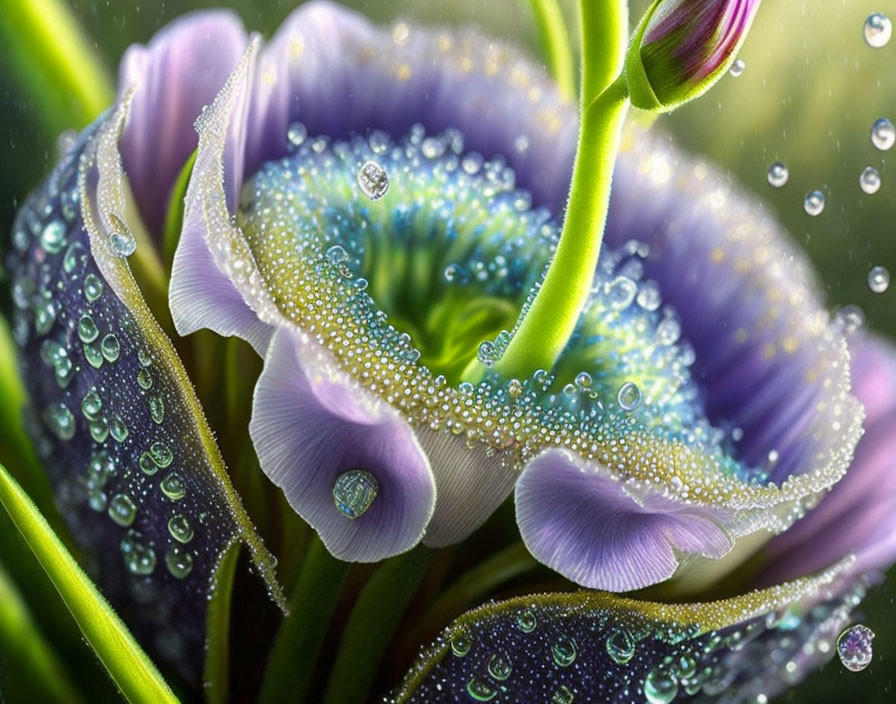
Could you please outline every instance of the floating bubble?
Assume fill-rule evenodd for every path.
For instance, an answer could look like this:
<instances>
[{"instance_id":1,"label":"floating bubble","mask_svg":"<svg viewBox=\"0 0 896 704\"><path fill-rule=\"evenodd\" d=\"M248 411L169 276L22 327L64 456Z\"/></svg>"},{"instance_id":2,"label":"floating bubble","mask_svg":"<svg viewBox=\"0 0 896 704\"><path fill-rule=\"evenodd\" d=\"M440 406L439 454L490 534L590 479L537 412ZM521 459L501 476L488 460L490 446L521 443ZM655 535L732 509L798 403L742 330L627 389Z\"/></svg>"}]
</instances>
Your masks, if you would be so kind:
<instances>
[{"instance_id":1,"label":"floating bubble","mask_svg":"<svg viewBox=\"0 0 896 704\"><path fill-rule=\"evenodd\" d=\"M388 190L390 184L388 174L380 165L373 161L367 161L362 166L358 173L358 184L365 196L372 200L378 200L382 198Z\"/></svg>"},{"instance_id":2,"label":"floating bubble","mask_svg":"<svg viewBox=\"0 0 896 704\"><path fill-rule=\"evenodd\" d=\"M872 126L870 135L873 145L880 150L889 150L896 142L896 128L890 120L886 118L879 118Z\"/></svg>"},{"instance_id":3,"label":"floating bubble","mask_svg":"<svg viewBox=\"0 0 896 704\"><path fill-rule=\"evenodd\" d=\"M870 663L873 655L872 642L875 636L874 632L869 628L861 624L857 624L843 631L837 639L837 651L841 662L848 670L856 672L865 669Z\"/></svg>"},{"instance_id":4,"label":"floating bubble","mask_svg":"<svg viewBox=\"0 0 896 704\"><path fill-rule=\"evenodd\" d=\"M638 386L632 382L625 382L619 389L617 396L617 400L620 406L627 411L631 411L635 409L640 405L642 398L642 393Z\"/></svg>"},{"instance_id":5,"label":"floating bubble","mask_svg":"<svg viewBox=\"0 0 896 704\"><path fill-rule=\"evenodd\" d=\"M738 58L734 61L729 70L730 75L734 77L738 77L743 74L746 67L746 64L744 60Z\"/></svg>"},{"instance_id":6,"label":"floating bubble","mask_svg":"<svg viewBox=\"0 0 896 704\"><path fill-rule=\"evenodd\" d=\"M360 469L353 469L339 475L335 481L332 494L337 509L347 517L353 520L358 518L366 512L376 498L379 488L376 478L368 471Z\"/></svg>"},{"instance_id":7,"label":"floating bubble","mask_svg":"<svg viewBox=\"0 0 896 704\"><path fill-rule=\"evenodd\" d=\"M880 189L881 183L881 178L878 170L868 165L862 172L859 179L861 190L867 194L874 194Z\"/></svg>"},{"instance_id":8,"label":"floating bubble","mask_svg":"<svg viewBox=\"0 0 896 704\"><path fill-rule=\"evenodd\" d=\"M874 266L869 272L867 277L869 288L875 293L881 294L885 292L888 288L890 281L890 275L887 269L882 266Z\"/></svg>"},{"instance_id":9,"label":"floating bubble","mask_svg":"<svg viewBox=\"0 0 896 704\"><path fill-rule=\"evenodd\" d=\"M782 162L776 160L769 168L767 174L767 178L770 185L776 188L781 188L786 184L789 178L789 171L786 165Z\"/></svg>"},{"instance_id":10,"label":"floating bubble","mask_svg":"<svg viewBox=\"0 0 896 704\"><path fill-rule=\"evenodd\" d=\"M873 48L880 48L885 46L890 40L892 33L892 23L884 14L875 12L868 16L865 22L863 31L865 40L868 45Z\"/></svg>"},{"instance_id":11,"label":"floating bubble","mask_svg":"<svg viewBox=\"0 0 896 704\"><path fill-rule=\"evenodd\" d=\"M811 216L818 216L823 212L825 205L825 196L820 190L811 190L804 198L804 211Z\"/></svg>"},{"instance_id":12,"label":"floating bubble","mask_svg":"<svg viewBox=\"0 0 896 704\"><path fill-rule=\"evenodd\" d=\"M297 147L303 143L307 137L307 129L302 123L297 122L289 125L287 132L287 138L290 144Z\"/></svg>"}]
</instances>

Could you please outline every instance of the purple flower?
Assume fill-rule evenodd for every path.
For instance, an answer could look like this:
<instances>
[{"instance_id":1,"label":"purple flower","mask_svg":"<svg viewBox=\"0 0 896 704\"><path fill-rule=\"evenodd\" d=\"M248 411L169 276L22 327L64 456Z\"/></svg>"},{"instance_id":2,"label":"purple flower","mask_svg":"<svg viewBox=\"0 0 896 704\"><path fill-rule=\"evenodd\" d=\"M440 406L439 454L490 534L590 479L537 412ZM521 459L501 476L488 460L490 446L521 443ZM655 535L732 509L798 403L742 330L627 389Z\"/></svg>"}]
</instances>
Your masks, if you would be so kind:
<instances>
[{"instance_id":1,"label":"purple flower","mask_svg":"<svg viewBox=\"0 0 896 704\"><path fill-rule=\"evenodd\" d=\"M626 66L633 104L644 109L669 109L706 91L731 64L748 32L761 0L658 0L646 15L635 37Z\"/></svg>"}]
</instances>

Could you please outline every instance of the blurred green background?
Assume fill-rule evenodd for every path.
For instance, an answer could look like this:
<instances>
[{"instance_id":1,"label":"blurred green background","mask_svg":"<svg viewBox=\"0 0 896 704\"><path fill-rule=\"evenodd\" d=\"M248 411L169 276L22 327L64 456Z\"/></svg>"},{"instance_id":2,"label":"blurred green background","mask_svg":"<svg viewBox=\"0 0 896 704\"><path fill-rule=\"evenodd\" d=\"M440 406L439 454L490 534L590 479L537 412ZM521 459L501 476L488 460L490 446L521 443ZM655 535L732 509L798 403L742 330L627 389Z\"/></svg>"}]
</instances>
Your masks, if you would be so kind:
<instances>
[{"instance_id":1,"label":"blurred green background","mask_svg":"<svg viewBox=\"0 0 896 704\"><path fill-rule=\"evenodd\" d=\"M870 292L866 275L874 264L896 271L896 188L891 182L896 172L887 162L891 153L875 149L868 138L871 124L881 116L896 120L896 41L881 49L868 48L861 33L866 16L880 11L896 19L896 0L768 0L761 6L754 28L741 54L747 69L738 77L726 76L707 96L658 121L657 128L671 131L681 144L722 164L731 176L759 195L814 259L832 307L848 304L861 305L873 330L896 337L895 288L881 295ZM70 119L62 95L56 111L24 89L21 66L13 51L0 50L0 141L4 154L0 177L0 252L5 249L12 218L20 201L55 161L55 141ZM270 34L296 4L277 0L241 0L233 2L170 0L160 3L127 3L72 0L70 5L111 77L123 50L132 42L146 42L161 25L192 8L228 5L238 11L249 28ZM788 702L891 702L896 664L896 575L865 602L865 623L877 632L874 663L861 674L849 673L836 661L782 700ZM538 52L534 27L526 0L441 0L352 1L348 3L383 23L401 15L421 23L474 23L497 35L510 36ZM810 218L801 207L805 192L816 188L825 192L828 202L821 216ZM781 190L770 187L765 176L770 163L779 160L788 165L790 180ZM880 192L868 196L859 189L859 175L869 165L882 173ZM4 44L15 27L3 1L0 31ZM0 283L0 311L8 306L8 287ZM574 29L573 1L562 2ZM643 10L648 0L632 1L633 15Z\"/></svg>"}]
</instances>

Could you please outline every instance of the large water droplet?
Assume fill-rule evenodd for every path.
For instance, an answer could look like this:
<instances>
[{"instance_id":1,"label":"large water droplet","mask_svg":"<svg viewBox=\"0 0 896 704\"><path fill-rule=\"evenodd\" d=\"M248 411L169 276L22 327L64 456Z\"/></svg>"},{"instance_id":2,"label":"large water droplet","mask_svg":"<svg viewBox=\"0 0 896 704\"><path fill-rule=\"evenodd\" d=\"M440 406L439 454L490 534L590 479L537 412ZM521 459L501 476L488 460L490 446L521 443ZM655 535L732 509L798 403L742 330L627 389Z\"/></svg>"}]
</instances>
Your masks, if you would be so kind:
<instances>
[{"instance_id":1,"label":"large water droplet","mask_svg":"<svg viewBox=\"0 0 896 704\"><path fill-rule=\"evenodd\" d=\"M153 461L158 467L165 468L169 466L173 461L173 452L165 442L161 441L155 441L150 447L149 452Z\"/></svg>"},{"instance_id":2,"label":"large water droplet","mask_svg":"<svg viewBox=\"0 0 896 704\"><path fill-rule=\"evenodd\" d=\"M139 540L140 535L131 529L121 541L120 546L127 569L134 575L143 576L149 575L153 572L156 562L156 557L154 551Z\"/></svg>"},{"instance_id":3,"label":"large water droplet","mask_svg":"<svg viewBox=\"0 0 896 704\"><path fill-rule=\"evenodd\" d=\"M625 664L629 662L635 654L636 645L628 630L624 629L615 629L611 632L606 641L606 649L611 658L618 664Z\"/></svg>"},{"instance_id":4,"label":"large water droplet","mask_svg":"<svg viewBox=\"0 0 896 704\"><path fill-rule=\"evenodd\" d=\"M177 540L182 543L187 543L191 541L194 536L194 530L186 517L181 514L175 514L168 520L168 528L171 535Z\"/></svg>"},{"instance_id":5,"label":"large water droplet","mask_svg":"<svg viewBox=\"0 0 896 704\"><path fill-rule=\"evenodd\" d=\"M475 676L467 682L467 692L474 700L483 702L492 700L497 694L497 689L493 688L487 681Z\"/></svg>"},{"instance_id":6,"label":"large water droplet","mask_svg":"<svg viewBox=\"0 0 896 704\"><path fill-rule=\"evenodd\" d=\"M737 58L732 64L729 70L730 75L734 77L738 77L742 75L746 67L746 64L744 60Z\"/></svg>"},{"instance_id":7,"label":"large water droplet","mask_svg":"<svg viewBox=\"0 0 896 704\"><path fill-rule=\"evenodd\" d=\"M642 400L642 393L638 386L632 382L625 382L619 389L617 395L617 400L621 408L627 411L631 411L637 408L640 404Z\"/></svg>"},{"instance_id":8,"label":"large water droplet","mask_svg":"<svg viewBox=\"0 0 896 704\"><path fill-rule=\"evenodd\" d=\"M363 164L358 173L358 184L365 196L373 200L378 200L382 198L388 190L390 184L388 174L380 165L373 161L368 161Z\"/></svg>"},{"instance_id":9,"label":"large water droplet","mask_svg":"<svg viewBox=\"0 0 896 704\"><path fill-rule=\"evenodd\" d=\"M873 654L872 641L876 635L871 629L861 624L857 624L843 631L837 639L837 650L841 663L848 669L852 671L861 671L870 664Z\"/></svg>"},{"instance_id":10,"label":"large water droplet","mask_svg":"<svg viewBox=\"0 0 896 704\"><path fill-rule=\"evenodd\" d=\"M304 142L307 137L307 129L301 122L295 122L288 127L287 134L287 138L290 144L296 147L300 146Z\"/></svg>"},{"instance_id":11,"label":"large water droplet","mask_svg":"<svg viewBox=\"0 0 896 704\"><path fill-rule=\"evenodd\" d=\"M350 519L357 519L367 511L375 499L379 489L376 478L368 471L361 469L353 469L340 474L333 485L333 497L337 509Z\"/></svg>"},{"instance_id":12,"label":"large water droplet","mask_svg":"<svg viewBox=\"0 0 896 704\"><path fill-rule=\"evenodd\" d=\"M472 646L472 642L468 635L465 632L461 631L453 634L450 638L450 646L454 655L458 657L463 657L468 654Z\"/></svg>"},{"instance_id":13,"label":"large water droplet","mask_svg":"<svg viewBox=\"0 0 896 704\"><path fill-rule=\"evenodd\" d=\"M574 693L565 685L560 685L554 692L551 699L551 704L573 704L574 700Z\"/></svg>"},{"instance_id":14,"label":"large water droplet","mask_svg":"<svg viewBox=\"0 0 896 704\"><path fill-rule=\"evenodd\" d=\"M516 622L518 627L525 633L530 633L536 629L537 625L537 619L535 613L530 609L526 609L517 616Z\"/></svg>"},{"instance_id":15,"label":"large water droplet","mask_svg":"<svg viewBox=\"0 0 896 704\"><path fill-rule=\"evenodd\" d=\"M818 216L823 212L825 205L825 195L819 190L811 190L804 198L804 211L811 216Z\"/></svg>"},{"instance_id":16,"label":"large water droplet","mask_svg":"<svg viewBox=\"0 0 896 704\"><path fill-rule=\"evenodd\" d=\"M120 344L117 338L113 333L109 333L100 341L100 349L103 356L108 362L113 363L117 360L120 354Z\"/></svg>"},{"instance_id":17,"label":"large water droplet","mask_svg":"<svg viewBox=\"0 0 896 704\"><path fill-rule=\"evenodd\" d=\"M674 700L678 693L678 683L673 674L664 668L658 666L652 669L645 679L644 686L644 694L646 699L649 704L668 704Z\"/></svg>"},{"instance_id":18,"label":"large water droplet","mask_svg":"<svg viewBox=\"0 0 896 704\"><path fill-rule=\"evenodd\" d=\"M83 397L81 406L84 416L89 420L95 420L100 412L102 407L102 400L95 388L91 388Z\"/></svg>"},{"instance_id":19,"label":"large water droplet","mask_svg":"<svg viewBox=\"0 0 896 704\"><path fill-rule=\"evenodd\" d=\"M880 189L881 183L881 178L878 170L868 165L862 172L859 179L861 190L867 194L874 194Z\"/></svg>"},{"instance_id":20,"label":"large water droplet","mask_svg":"<svg viewBox=\"0 0 896 704\"><path fill-rule=\"evenodd\" d=\"M114 229L110 234L108 238L108 242L112 251L116 256L123 257L127 257L131 255L136 251L137 245L136 239L125 222L114 214L110 214L109 218Z\"/></svg>"},{"instance_id":21,"label":"large water droplet","mask_svg":"<svg viewBox=\"0 0 896 704\"><path fill-rule=\"evenodd\" d=\"M789 171L786 165L782 162L776 160L769 168L767 174L768 183L775 188L781 188L786 184L789 178Z\"/></svg>"},{"instance_id":22,"label":"large water droplet","mask_svg":"<svg viewBox=\"0 0 896 704\"><path fill-rule=\"evenodd\" d=\"M47 407L42 415L43 419L49 428L60 440L67 441L72 439L76 428L74 415L71 412L63 403L54 403Z\"/></svg>"},{"instance_id":23,"label":"large water droplet","mask_svg":"<svg viewBox=\"0 0 896 704\"><path fill-rule=\"evenodd\" d=\"M869 288L875 293L884 293L888 288L890 281L890 275L887 269L882 266L874 266L869 272L867 277Z\"/></svg>"},{"instance_id":24,"label":"large water droplet","mask_svg":"<svg viewBox=\"0 0 896 704\"><path fill-rule=\"evenodd\" d=\"M193 568L193 554L184 546L175 544L170 547L166 553L165 560L169 573L177 579L184 579L189 575Z\"/></svg>"},{"instance_id":25,"label":"large water droplet","mask_svg":"<svg viewBox=\"0 0 896 704\"><path fill-rule=\"evenodd\" d=\"M867 44L873 48L880 48L885 46L890 40L892 33L892 23L884 14L875 12L869 15L866 19L863 30L864 37Z\"/></svg>"},{"instance_id":26,"label":"large water droplet","mask_svg":"<svg viewBox=\"0 0 896 704\"><path fill-rule=\"evenodd\" d=\"M890 120L886 118L879 118L872 126L870 135L872 143L876 148L883 151L888 150L896 143L896 128Z\"/></svg>"},{"instance_id":27,"label":"large water droplet","mask_svg":"<svg viewBox=\"0 0 896 704\"><path fill-rule=\"evenodd\" d=\"M137 508L132 499L127 494L116 494L109 503L108 514L115 523L124 527L130 526L133 522L136 516Z\"/></svg>"},{"instance_id":28,"label":"large water droplet","mask_svg":"<svg viewBox=\"0 0 896 704\"><path fill-rule=\"evenodd\" d=\"M636 282L629 278L624 276L617 276L609 285L607 292L607 297L611 307L617 310L622 310L630 306L634 300L638 292L638 286Z\"/></svg>"},{"instance_id":29,"label":"large water droplet","mask_svg":"<svg viewBox=\"0 0 896 704\"><path fill-rule=\"evenodd\" d=\"M102 295L104 288L102 281L94 274L88 274L84 280L84 285L83 289L85 297L89 302L93 302Z\"/></svg>"},{"instance_id":30,"label":"large water droplet","mask_svg":"<svg viewBox=\"0 0 896 704\"><path fill-rule=\"evenodd\" d=\"M84 343L89 343L94 341L99 335L99 330L92 317L88 314L84 314L79 319L77 329L80 340Z\"/></svg>"},{"instance_id":31,"label":"large water droplet","mask_svg":"<svg viewBox=\"0 0 896 704\"><path fill-rule=\"evenodd\" d=\"M508 656L504 652L499 652L492 655L488 662L487 668L490 675L495 679L501 681L508 679L512 671L512 664Z\"/></svg>"},{"instance_id":32,"label":"large water droplet","mask_svg":"<svg viewBox=\"0 0 896 704\"><path fill-rule=\"evenodd\" d=\"M577 653L575 641L569 638L561 637L552 645L552 655L554 663L560 667L568 667L575 661Z\"/></svg>"},{"instance_id":33,"label":"large water droplet","mask_svg":"<svg viewBox=\"0 0 896 704\"><path fill-rule=\"evenodd\" d=\"M41 232L40 237L40 241L41 245L46 252L50 254L56 254L61 251L66 242L66 228L64 222L60 220L53 220L46 225Z\"/></svg>"},{"instance_id":34,"label":"large water droplet","mask_svg":"<svg viewBox=\"0 0 896 704\"><path fill-rule=\"evenodd\" d=\"M159 487L165 496L172 500L179 500L183 498L185 494L185 488L182 479L178 473L173 471L160 482Z\"/></svg>"}]
</instances>

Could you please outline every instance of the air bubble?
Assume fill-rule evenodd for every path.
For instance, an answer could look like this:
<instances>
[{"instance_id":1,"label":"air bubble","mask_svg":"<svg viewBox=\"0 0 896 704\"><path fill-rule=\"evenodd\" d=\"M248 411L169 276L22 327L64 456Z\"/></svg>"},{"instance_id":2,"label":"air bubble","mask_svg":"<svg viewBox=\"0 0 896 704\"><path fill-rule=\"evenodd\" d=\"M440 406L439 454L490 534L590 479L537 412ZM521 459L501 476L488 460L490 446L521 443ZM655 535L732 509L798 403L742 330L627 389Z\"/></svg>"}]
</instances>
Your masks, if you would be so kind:
<instances>
[{"instance_id":1,"label":"air bubble","mask_svg":"<svg viewBox=\"0 0 896 704\"><path fill-rule=\"evenodd\" d=\"M837 641L837 650L841 663L849 670L855 672L863 670L870 664L873 654L872 642L875 636L874 632L869 628L861 624L857 624L842 632Z\"/></svg>"},{"instance_id":2,"label":"air bubble","mask_svg":"<svg viewBox=\"0 0 896 704\"><path fill-rule=\"evenodd\" d=\"M818 216L823 212L825 205L825 196L820 190L811 190L804 198L804 211L811 216Z\"/></svg>"},{"instance_id":3,"label":"air bubble","mask_svg":"<svg viewBox=\"0 0 896 704\"><path fill-rule=\"evenodd\" d=\"M882 48L889 42L892 34L892 23L884 14L875 12L868 16L864 25L863 32L866 43L873 48Z\"/></svg>"},{"instance_id":4,"label":"air bubble","mask_svg":"<svg viewBox=\"0 0 896 704\"><path fill-rule=\"evenodd\" d=\"M886 118L879 118L872 126L870 135L872 143L877 149L884 151L889 150L896 142L896 128L890 120Z\"/></svg>"},{"instance_id":5,"label":"air bubble","mask_svg":"<svg viewBox=\"0 0 896 704\"><path fill-rule=\"evenodd\" d=\"M738 58L734 61L729 70L730 75L734 77L738 77L742 75L746 67L746 64L744 60Z\"/></svg>"},{"instance_id":6,"label":"air bubble","mask_svg":"<svg viewBox=\"0 0 896 704\"><path fill-rule=\"evenodd\" d=\"M789 171L786 165L782 162L776 160L769 168L767 174L768 183L775 188L781 188L786 184L789 178Z\"/></svg>"},{"instance_id":7,"label":"air bubble","mask_svg":"<svg viewBox=\"0 0 896 704\"><path fill-rule=\"evenodd\" d=\"M339 475L334 484L332 492L335 505L340 512L348 518L352 520L359 518L369 509L378 494L379 488L376 478L368 471L361 469L352 469Z\"/></svg>"},{"instance_id":8,"label":"air bubble","mask_svg":"<svg viewBox=\"0 0 896 704\"><path fill-rule=\"evenodd\" d=\"M635 410L640 404L642 400L642 393L640 389L635 383L629 381L622 384L617 394L617 400L621 408L627 411Z\"/></svg>"},{"instance_id":9,"label":"air bubble","mask_svg":"<svg viewBox=\"0 0 896 704\"><path fill-rule=\"evenodd\" d=\"M358 173L358 185L365 196L372 200L378 200L382 198L388 190L390 184L388 174L380 165L373 161L368 161L363 164Z\"/></svg>"},{"instance_id":10,"label":"air bubble","mask_svg":"<svg viewBox=\"0 0 896 704\"><path fill-rule=\"evenodd\" d=\"M890 275L887 269L882 266L874 266L869 272L867 277L868 285L872 292L879 294L884 293L888 288L890 281Z\"/></svg>"},{"instance_id":11,"label":"air bubble","mask_svg":"<svg viewBox=\"0 0 896 704\"><path fill-rule=\"evenodd\" d=\"M869 195L875 193L880 189L881 183L881 178L878 170L872 167L868 166L862 172L859 180L862 191Z\"/></svg>"}]
</instances>

